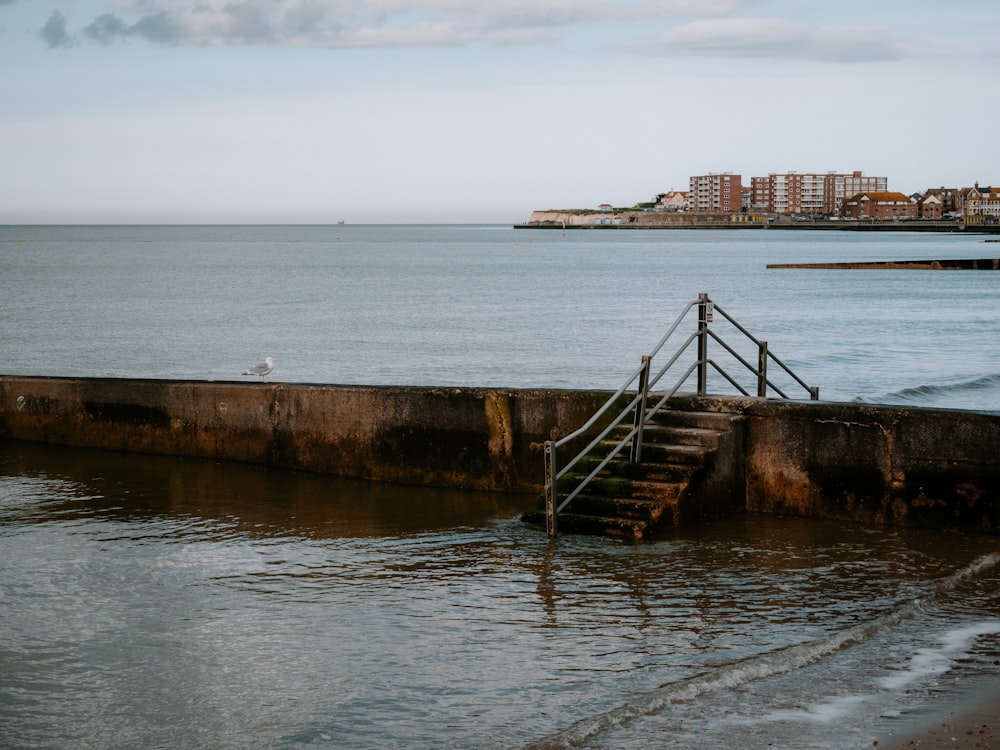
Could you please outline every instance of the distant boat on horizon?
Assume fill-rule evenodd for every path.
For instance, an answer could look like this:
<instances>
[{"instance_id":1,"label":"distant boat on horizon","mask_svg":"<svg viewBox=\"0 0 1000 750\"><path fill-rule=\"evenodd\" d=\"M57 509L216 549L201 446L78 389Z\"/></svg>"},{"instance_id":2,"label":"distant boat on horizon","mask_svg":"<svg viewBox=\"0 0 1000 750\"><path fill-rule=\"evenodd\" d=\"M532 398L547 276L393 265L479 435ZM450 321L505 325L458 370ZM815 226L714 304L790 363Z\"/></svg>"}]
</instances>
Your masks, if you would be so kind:
<instances>
[{"instance_id":1,"label":"distant boat on horizon","mask_svg":"<svg viewBox=\"0 0 1000 750\"><path fill-rule=\"evenodd\" d=\"M342 218L341 220L338 220L337 223L338 225L342 225L346 223L345 222Z\"/></svg>"}]
</instances>

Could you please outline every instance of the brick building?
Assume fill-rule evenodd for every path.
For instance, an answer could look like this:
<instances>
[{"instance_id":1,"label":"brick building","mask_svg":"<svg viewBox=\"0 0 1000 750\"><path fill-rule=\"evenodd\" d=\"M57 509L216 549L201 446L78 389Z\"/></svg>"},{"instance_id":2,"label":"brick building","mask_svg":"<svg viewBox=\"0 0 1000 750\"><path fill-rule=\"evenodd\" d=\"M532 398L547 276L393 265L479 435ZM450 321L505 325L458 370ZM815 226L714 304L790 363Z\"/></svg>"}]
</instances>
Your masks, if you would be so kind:
<instances>
[{"instance_id":1,"label":"brick building","mask_svg":"<svg viewBox=\"0 0 1000 750\"><path fill-rule=\"evenodd\" d=\"M841 216L858 219L869 219L917 218L918 214L918 205L904 194L897 192L880 192L873 191L859 193L844 201L841 208Z\"/></svg>"},{"instance_id":2,"label":"brick building","mask_svg":"<svg viewBox=\"0 0 1000 750\"><path fill-rule=\"evenodd\" d=\"M936 220L942 219L944 211L944 202L941 196L935 193L927 193L918 200L918 213L921 218Z\"/></svg>"},{"instance_id":3,"label":"brick building","mask_svg":"<svg viewBox=\"0 0 1000 750\"><path fill-rule=\"evenodd\" d=\"M824 214L839 215L842 203L846 199L863 192L872 192L883 193L888 192L887 183L887 177L865 177L861 171L854 171L851 175L830 173L824 176Z\"/></svg>"},{"instance_id":4,"label":"brick building","mask_svg":"<svg viewBox=\"0 0 1000 750\"><path fill-rule=\"evenodd\" d=\"M742 185L741 176L728 173L690 177L690 187L689 191L690 209L695 212L739 212L742 207Z\"/></svg>"},{"instance_id":5,"label":"brick building","mask_svg":"<svg viewBox=\"0 0 1000 750\"><path fill-rule=\"evenodd\" d=\"M860 192L887 192L887 177L866 177L858 170L851 174L829 173L801 173L791 172L751 178L751 207L756 210L782 214L838 214L843 200Z\"/></svg>"}]
</instances>

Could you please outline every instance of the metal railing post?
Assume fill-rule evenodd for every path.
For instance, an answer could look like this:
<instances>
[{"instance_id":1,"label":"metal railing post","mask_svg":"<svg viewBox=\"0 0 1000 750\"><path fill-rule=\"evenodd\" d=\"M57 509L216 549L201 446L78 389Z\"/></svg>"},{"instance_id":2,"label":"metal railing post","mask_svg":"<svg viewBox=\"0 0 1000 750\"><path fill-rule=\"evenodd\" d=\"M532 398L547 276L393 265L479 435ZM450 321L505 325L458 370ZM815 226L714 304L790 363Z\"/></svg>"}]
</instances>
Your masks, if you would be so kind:
<instances>
[{"instance_id":1,"label":"metal railing post","mask_svg":"<svg viewBox=\"0 0 1000 750\"><path fill-rule=\"evenodd\" d=\"M638 385L638 400L633 425L635 434L631 448L630 459L633 464L641 461L641 452L646 409L650 365L651 359L649 355L643 355Z\"/></svg>"},{"instance_id":2,"label":"metal railing post","mask_svg":"<svg viewBox=\"0 0 1000 750\"><path fill-rule=\"evenodd\" d=\"M757 396L761 398L766 398L767 394L767 361L768 357L766 340L759 343L758 362L758 381Z\"/></svg>"},{"instance_id":3,"label":"metal railing post","mask_svg":"<svg viewBox=\"0 0 1000 750\"><path fill-rule=\"evenodd\" d=\"M697 396L706 396L707 388L707 371L708 359L707 354L709 311L710 304L707 293L700 293L698 309L698 334L697 355L698 359L697 380Z\"/></svg>"},{"instance_id":4,"label":"metal railing post","mask_svg":"<svg viewBox=\"0 0 1000 750\"><path fill-rule=\"evenodd\" d=\"M555 449L554 441L550 440L545 442L544 448L545 462L545 496L546 530L550 538L555 538L557 534L557 513L556 509L558 492L556 483L557 475Z\"/></svg>"}]
</instances>

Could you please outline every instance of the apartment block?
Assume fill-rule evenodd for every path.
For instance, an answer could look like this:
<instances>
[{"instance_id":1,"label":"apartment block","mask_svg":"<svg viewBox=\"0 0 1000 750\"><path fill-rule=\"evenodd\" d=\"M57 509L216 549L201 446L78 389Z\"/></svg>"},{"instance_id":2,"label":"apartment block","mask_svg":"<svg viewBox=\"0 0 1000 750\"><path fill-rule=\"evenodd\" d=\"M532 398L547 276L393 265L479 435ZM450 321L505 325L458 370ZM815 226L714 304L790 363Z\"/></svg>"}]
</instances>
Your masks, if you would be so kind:
<instances>
[{"instance_id":1,"label":"apartment block","mask_svg":"<svg viewBox=\"0 0 1000 750\"><path fill-rule=\"evenodd\" d=\"M782 174L772 173L765 177L751 177L751 207L756 210L782 214L837 214L844 200L862 192L885 192L887 187L887 177L865 177L859 170L849 174L827 173L802 173L790 172Z\"/></svg>"},{"instance_id":2,"label":"apartment block","mask_svg":"<svg viewBox=\"0 0 1000 750\"><path fill-rule=\"evenodd\" d=\"M699 212L739 212L742 207L742 176L728 173L689 177L689 197L692 211Z\"/></svg>"},{"instance_id":3,"label":"apartment block","mask_svg":"<svg viewBox=\"0 0 1000 750\"><path fill-rule=\"evenodd\" d=\"M888 182L887 177L864 177L861 171L854 171L851 175L830 173L825 176L824 187L824 213L838 215L844 201L862 192L884 193L888 191L887 186Z\"/></svg>"}]
</instances>

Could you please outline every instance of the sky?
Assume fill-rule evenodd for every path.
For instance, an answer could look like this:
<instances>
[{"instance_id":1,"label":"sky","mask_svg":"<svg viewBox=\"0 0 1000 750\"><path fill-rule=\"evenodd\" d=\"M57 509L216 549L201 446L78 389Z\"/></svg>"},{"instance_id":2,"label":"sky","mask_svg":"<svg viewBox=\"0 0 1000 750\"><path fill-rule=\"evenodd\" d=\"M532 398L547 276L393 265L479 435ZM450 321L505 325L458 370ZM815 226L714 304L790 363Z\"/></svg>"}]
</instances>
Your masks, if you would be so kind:
<instances>
[{"instance_id":1,"label":"sky","mask_svg":"<svg viewBox=\"0 0 1000 750\"><path fill-rule=\"evenodd\" d=\"M887 177L889 190L911 193L932 187L1000 184L1000 153L995 132L1000 118L1000 2L987 0L184 0L0 0L0 223L515 223L526 221L533 210L633 205L673 189L687 189L689 176L725 172L751 177L784 172L854 172Z\"/></svg>"}]
</instances>

